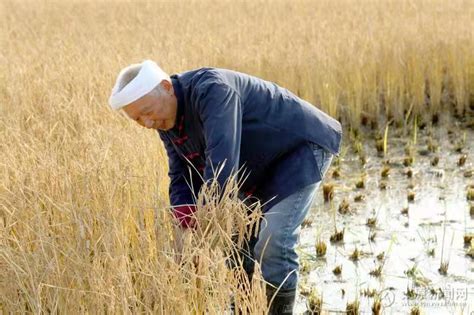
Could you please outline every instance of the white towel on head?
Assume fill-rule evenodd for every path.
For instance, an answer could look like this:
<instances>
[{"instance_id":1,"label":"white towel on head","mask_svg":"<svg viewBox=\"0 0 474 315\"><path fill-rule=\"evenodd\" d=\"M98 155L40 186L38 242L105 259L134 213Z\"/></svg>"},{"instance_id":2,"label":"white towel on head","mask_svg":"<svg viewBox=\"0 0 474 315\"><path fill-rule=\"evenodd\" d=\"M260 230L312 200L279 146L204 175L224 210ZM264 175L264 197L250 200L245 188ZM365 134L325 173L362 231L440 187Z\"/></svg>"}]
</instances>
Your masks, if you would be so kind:
<instances>
[{"instance_id":1,"label":"white towel on head","mask_svg":"<svg viewBox=\"0 0 474 315\"><path fill-rule=\"evenodd\" d=\"M129 104L147 94L163 80L168 79L168 75L154 62L150 60L146 60L141 63L142 66L137 76L121 90L118 91L120 83L125 72L130 68L139 65L137 64L133 64L121 70L118 76L109 98L109 104L115 111Z\"/></svg>"}]
</instances>

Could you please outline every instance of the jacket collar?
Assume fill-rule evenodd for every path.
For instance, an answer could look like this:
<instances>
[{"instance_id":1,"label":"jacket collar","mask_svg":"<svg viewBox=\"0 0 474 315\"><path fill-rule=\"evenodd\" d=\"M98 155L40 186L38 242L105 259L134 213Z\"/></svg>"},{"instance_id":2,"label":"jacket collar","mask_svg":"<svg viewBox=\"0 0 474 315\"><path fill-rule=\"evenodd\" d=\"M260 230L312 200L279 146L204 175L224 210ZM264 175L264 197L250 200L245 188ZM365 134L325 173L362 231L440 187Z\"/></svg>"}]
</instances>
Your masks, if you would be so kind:
<instances>
[{"instance_id":1,"label":"jacket collar","mask_svg":"<svg viewBox=\"0 0 474 315\"><path fill-rule=\"evenodd\" d=\"M183 93L182 88L177 75L172 75L171 78L172 83L175 95L177 99L177 112L175 124L173 128L171 129L178 131L179 125L181 122L181 120L184 115L184 97Z\"/></svg>"}]
</instances>

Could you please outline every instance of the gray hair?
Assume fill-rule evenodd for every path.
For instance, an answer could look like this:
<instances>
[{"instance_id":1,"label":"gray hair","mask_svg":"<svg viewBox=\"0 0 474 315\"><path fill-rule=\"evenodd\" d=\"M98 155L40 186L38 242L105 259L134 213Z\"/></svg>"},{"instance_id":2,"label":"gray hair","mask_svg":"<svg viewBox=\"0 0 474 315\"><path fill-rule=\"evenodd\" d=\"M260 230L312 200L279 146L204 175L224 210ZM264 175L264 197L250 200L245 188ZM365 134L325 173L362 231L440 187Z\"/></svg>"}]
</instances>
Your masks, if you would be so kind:
<instances>
[{"instance_id":1,"label":"gray hair","mask_svg":"<svg viewBox=\"0 0 474 315\"><path fill-rule=\"evenodd\" d=\"M133 80L138 74L141 69L142 65L138 64L131 67L122 75L120 80L119 82L118 93ZM155 88L148 93L154 95L154 96L158 96L165 92L161 84L158 84ZM171 81L169 77L168 76L168 81Z\"/></svg>"}]
</instances>

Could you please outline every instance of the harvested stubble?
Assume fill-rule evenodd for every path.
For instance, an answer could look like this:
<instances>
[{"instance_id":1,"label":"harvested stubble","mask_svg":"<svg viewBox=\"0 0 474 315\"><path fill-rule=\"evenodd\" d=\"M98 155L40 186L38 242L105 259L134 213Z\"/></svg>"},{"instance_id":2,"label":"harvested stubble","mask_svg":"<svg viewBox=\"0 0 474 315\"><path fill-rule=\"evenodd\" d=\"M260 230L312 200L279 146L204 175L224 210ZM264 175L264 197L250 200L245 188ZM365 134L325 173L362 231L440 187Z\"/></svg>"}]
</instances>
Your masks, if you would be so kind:
<instances>
[{"instance_id":1,"label":"harvested stubble","mask_svg":"<svg viewBox=\"0 0 474 315\"><path fill-rule=\"evenodd\" d=\"M373 301L372 308L372 314L375 315L380 315L382 311L382 304L380 296L376 296Z\"/></svg>"},{"instance_id":2,"label":"harvested stubble","mask_svg":"<svg viewBox=\"0 0 474 315\"><path fill-rule=\"evenodd\" d=\"M365 178L364 176L360 176L362 177L356 182L355 187L359 189L364 189L365 187Z\"/></svg>"},{"instance_id":3,"label":"harvested stubble","mask_svg":"<svg viewBox=\"0 0 474 315\"><path fill-rule=\"evenodd\" d=\"M350 303L348 302L346 306L346 314L351 315L357 315L360 313L359 310L360 303L358 299L357 299Z\"/></svg>"},{"instance_id":4,"label":"harvested stubble","mask_svg":"<svg viewBox=\"0 0 474 315\"><path fill-rule=\"evenodd\" d=\"M323 196L325 201L327 202L331 201L334 197L334 184L328 183L330 184L323 184Z\"/></svg>"},{"instance_id":5,"label":"harvested stubble","mask_svg":"<svg viewBox=\"0 0 474 315\"><path fill-rule=\"evenodd\" d=\"M330 242L334 243L343 241L344 237L344 234L345 228L341 229L343 230L338 231L337 228L336 228L334 233L330 236Z\"/></svg>"},{"instance_id":6,"label":"harvested stubble","mask_svg":"<svg viewBox=\"0 0 474 315\"><path fill-rule=\"evenodd\" d=\"M466 199L469 201L474 201L474 186L471 187L471 186L467 188Z\"/></svg>"},{"instance_id":7,"label":"harvested stubble","mask_svg":"<svg viewBox=\"0 0 474 315\"><path fill-rule=\"evenodd\" d=\"M361 202L365 200L366 196L363 194L358 194L354 197L354 201L357 202Z\"/></svg>"},{"instance_id":8,"label":"harvested stubble","mask_svg":"<svg viewBox=\"0 0 474 315\"><path fill-rule=\"evenodd\" d=\"M350 205L346 198L344 198L341 202L338 208L338 212L342 214L346 214L350 212Z\"/></svg>"},{"instance_id":9,"label":"harvested stubble","mask_svg":"<svg viewBox=\"0 0 474 315\"><path fill-rule=\"evenodd\" d=\"M326 243L322 240L317 240L316 245L316 251L317 257L324 257L326 254L327 247Z\"/></svg>"},{"instance_id":10,"label":"harvested stubble","mask_svg":"<svg viewBox=\"0 0 474 315\"><path fill-rule=\"evenodd\" d=\"M313 314L322 314L323 298L321 294L319 293L317 289L313 288L312 288L310 293L308 297L308 307L309 311Z\"/></svg>"}]
</instances>

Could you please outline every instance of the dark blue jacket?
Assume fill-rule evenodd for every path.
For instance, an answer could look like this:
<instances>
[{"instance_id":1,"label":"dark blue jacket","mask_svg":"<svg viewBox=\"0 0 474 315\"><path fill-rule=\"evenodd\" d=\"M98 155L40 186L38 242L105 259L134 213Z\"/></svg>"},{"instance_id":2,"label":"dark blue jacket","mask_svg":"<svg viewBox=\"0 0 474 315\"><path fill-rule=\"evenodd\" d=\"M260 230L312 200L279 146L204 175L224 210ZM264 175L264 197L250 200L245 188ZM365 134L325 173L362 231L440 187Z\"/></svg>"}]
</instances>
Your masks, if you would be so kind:
<instances>
[{"instance_id":1,"label":"dark blue jacket","mask_svg":"<svg viewBox=\"0 0 474 315\"><path fill-rule=\"evenodd\" d=\"M201 174L205 181L213 178L214 171L225 160L224 166L217 179L221 185L235 171L243 167L248 176L240 190L258 198L264 203L268 201L266 209L298 190L321 179L321 175L308 142L316 143L333 154L339 154L342 133L340 123L315 107L287 90L273 83L245 74L229 70L210 68L203 68L178 74L171 77L178 104L176 125L170 130L158 132L164 143L169 158L170 196L171 206L193 204L202 183ZM194 164L190 169L188 163Z\"/></svg>"}]
</instances>

